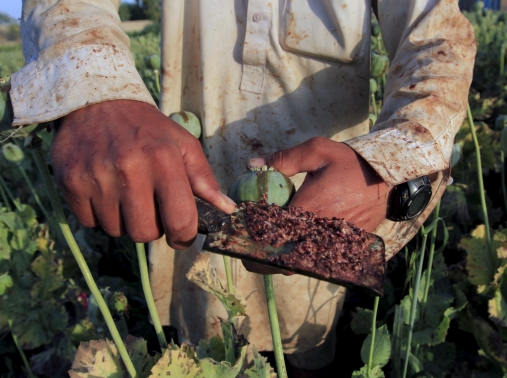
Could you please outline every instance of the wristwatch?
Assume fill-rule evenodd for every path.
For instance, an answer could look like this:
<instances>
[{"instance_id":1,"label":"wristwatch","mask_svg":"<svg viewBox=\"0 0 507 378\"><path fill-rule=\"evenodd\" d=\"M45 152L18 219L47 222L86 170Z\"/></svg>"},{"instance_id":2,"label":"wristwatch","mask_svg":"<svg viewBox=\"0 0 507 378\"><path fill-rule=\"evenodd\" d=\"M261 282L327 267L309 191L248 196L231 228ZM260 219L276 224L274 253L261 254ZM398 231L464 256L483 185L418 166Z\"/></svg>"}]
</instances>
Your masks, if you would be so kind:
<instances>
[{"instance_id":1,"label":"wristwatch","mask_svg":"<svg viewBox=\"0 0 507 378\"><path fill-rule=\"evenodd\" d=\"M395 221L403 221L415 218L422 213L431 199L432 193L430 182L427 176L423 176L395 186L392 194L391 209L388 219Z\"/></svg>"}]
</instances>

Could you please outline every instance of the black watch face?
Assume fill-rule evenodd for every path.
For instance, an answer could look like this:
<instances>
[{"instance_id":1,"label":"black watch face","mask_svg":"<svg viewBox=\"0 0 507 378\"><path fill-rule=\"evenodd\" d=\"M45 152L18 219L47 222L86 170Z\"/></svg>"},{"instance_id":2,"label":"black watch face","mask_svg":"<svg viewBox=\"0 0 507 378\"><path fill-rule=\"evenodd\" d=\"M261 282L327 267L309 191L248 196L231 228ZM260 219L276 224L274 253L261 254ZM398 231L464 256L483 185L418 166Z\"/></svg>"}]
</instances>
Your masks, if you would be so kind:
<instances>
[{"instance_id":1,"label":"black watch face","mask_svg":"<svg viewBox=\"0 0 507 378\"><path fill-rule=\"evenodd\" d=\"M407 216L409 218L415 217L421 213L429 202L431 198L431 187L425 187L420 191L413 196L411 202L408 207Z\"/></svg>"}]
</instances>

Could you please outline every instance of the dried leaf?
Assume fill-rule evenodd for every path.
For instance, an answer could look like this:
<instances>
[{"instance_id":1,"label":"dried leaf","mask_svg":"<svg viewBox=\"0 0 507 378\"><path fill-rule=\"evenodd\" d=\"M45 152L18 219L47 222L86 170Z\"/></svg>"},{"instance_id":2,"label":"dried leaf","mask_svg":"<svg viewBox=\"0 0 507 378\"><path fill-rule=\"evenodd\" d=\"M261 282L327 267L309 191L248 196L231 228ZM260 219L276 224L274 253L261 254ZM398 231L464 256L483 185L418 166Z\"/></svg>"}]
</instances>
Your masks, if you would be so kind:
<instances>
[{"instance_id":1,"label":"dried leaf","mask_svg":"<svg viewBox=\"0 0 507 378\"><path fill-rule=\"evenodd\" d=\"M470 310L468 312L468 317L470 324L470 328L480 348L483 350L485 355L498 367L505 373L507 373L507 348L502 339L501 335L492 328L484 319L474 316Z\"/></svg>"},{"instance_id":2,"label":"dried leaf","mask_svg":"<svg viewBox=\"0 0 507 378\"><path fill-rule=\"evenodd\" d=\"M208 292L213 294L218 298L225 308L228 314L228 319L232 320L239 316L246 316L246 302L237 295L234 295L228 292L222 284L216 270L210 264L210 256L207 254L201 253L196 260L186 276L189 280Z\"/></svg>"},{"instance_id":3,"label":"dried leaf","mask_svg":"<svg viewBox=\"0 0 507 378\"><path fill-rule=\"evenodd\" d=\"M473 237L469 238L469 237L462 238L460 245L467 253L467 267L470 282L475 285L489 285L494 279L495 274L500 264L500 262L496 253L492 253L498 247L499 241L493 241L490 247L485 238L482 238L484 231L484 227L478 226L472 233Z\"/></svg>"},{"instance_id":4,"label":"dried leaf","mask_svg":"<svg viewBox=\"0 0 507 378\"><path fill-rule=\"evenodd\" d=\"M154 358L148 354L147 347L147 341L141 338L137 338L131 335L128 335L125 340L125 345L129 355L136 370L138 378L145 378L149 377L152 369L156 362Z\"/></svg>"},{"instance_id":5,"label":"dried leaf","mask_svg":"<svg viewBox=\"0 0 507 378\"><path fill-rule=\"evenodd\" d=\"M163 356L158 360L156 364L151 370L151 374L148 378L166 377L191 378L196 377L200 370L195 361L182 351L178 349L176 350L170 348L165 350Z\"/></svg>"},{"instance_id":6,"label":"dried leaf","mask_svg":"<svg viewBox=\"0 0 507 378\"><path fill-rule=\"evenodd\" d=\"M253 358L254 366L244 371L244 376L251 378L276 378L277 375L274 370L268 362L267 359L259 354L255 346L252 346L253 350Z\"/></svg>"},{"instance_id":7,"label":"dried leaf","mask_svg":"<svg viewBox=\"0 0 507 378\"><path fill-rule=\"evenodd\" d=\"M93 340L93 341L81 343L74 359L71 370L69 372L70 378L93 378L97 377L118 378L123 378L124 372L121 364L121 360L117 349L114 343L109 340Z\"/></svg>"},{"instance_id":8,"label":"dried leaf","mask_svg":"<svg viewBox=\"0 0 507 378\"><path fill-rule=\"evenodd\" d=\"M242 352L243 347L249 344L245 337L243 335L239 335L233 323L222 319L220 319L224 339L225 353L225 360L234 365L240 357Z\"/></svg>"},{"instance_id":9,"label":"dried leaf","mask_svg":"<svg viewBox=\"0 0 507 378\"><path fill-rule=\"evenodd\" d=\"M494 292L494 297L488 301L488 310L490 319L496 324L503 327L507 327L507 303L504 298L500 289L498 288Z\"/></svg>"}]
</instances>

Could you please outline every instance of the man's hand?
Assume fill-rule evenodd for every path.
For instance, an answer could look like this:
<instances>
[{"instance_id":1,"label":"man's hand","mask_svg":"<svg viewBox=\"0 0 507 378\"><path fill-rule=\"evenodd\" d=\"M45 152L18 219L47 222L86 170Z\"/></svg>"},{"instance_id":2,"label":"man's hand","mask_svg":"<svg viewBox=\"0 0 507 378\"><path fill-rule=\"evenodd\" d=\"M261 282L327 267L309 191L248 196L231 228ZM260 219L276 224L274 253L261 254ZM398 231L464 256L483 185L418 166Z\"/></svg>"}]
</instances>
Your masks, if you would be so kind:
<instances>
[{"instance_id":1,"label":"man's hand","mask_svg":"<svg viewBox=\"0 0 507 378\"><path fill-rule=\"evenodd\" d=\"M51 148L51 159L58 185L63 192L64 197L80 223L87 227L101 226L110 236L117 237L126 233L136 242L148 242L158 238L165 232L168 244L177 249L182 249L191 245L197 234L197 213L193 194L229 213L235 209L234 202L222 194L204 155L199 141L183 128L150 105L138 101L117 100L91 105L65 116L56 135Z\"/></svg>"},{"instance_id":2,"label":"man's hand","mask_svg":"<svg viewBox=\"0 0 507 378\"><path fill-rule=\"evenodd\" d=\"M387 212L389 188L368 163L345 144L320 137L315 137L297 146L276 152L265 158L258 158L250 160L250 165L254 167L261 167L265 165L272 167L288 176L292 176L298 173L307 172L306 180L295 194L290 204L315 213L322 217L335 217L342 218L369 232L373 231L386 217ZM244 262L245 267L249 270L257 273L268 274L261 265Z\"/></svg>"}]
</instances>

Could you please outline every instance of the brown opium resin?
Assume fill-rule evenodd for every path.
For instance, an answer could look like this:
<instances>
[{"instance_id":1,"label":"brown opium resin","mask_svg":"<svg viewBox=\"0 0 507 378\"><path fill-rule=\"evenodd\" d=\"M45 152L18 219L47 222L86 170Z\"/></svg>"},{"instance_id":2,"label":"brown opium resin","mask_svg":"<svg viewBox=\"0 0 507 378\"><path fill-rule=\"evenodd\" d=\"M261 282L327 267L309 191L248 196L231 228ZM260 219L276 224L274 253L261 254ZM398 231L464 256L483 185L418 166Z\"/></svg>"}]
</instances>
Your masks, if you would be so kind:
<instances>
[{"instance_id":1,"label":"brown opium resin","mask_svg":"<svg viewBox=\"0 0 507 378\"><path fill-rule=\"evenodd\" d=\"M343 219L333 218L323 218L297 207L270 205L263 201L258 203L248 202L243 203L239 206L245 213L245 220L248 232L252 239L263 244L275 247L280 247L290 242L294 243L290 253L275 254L268 257L268 261L278 263L294 269L311 270L320 276L330 278L338 274L342 279L354 281L362 274L368 274L362 261L368 261L372 251L368 248L376 239L375 235L366 232Z\"/></svg>"}]
</instances>

